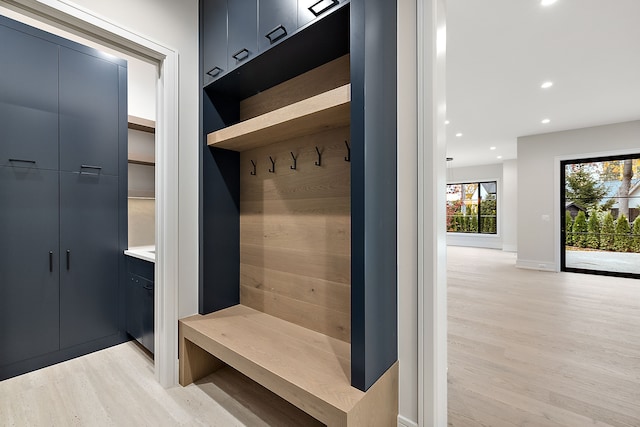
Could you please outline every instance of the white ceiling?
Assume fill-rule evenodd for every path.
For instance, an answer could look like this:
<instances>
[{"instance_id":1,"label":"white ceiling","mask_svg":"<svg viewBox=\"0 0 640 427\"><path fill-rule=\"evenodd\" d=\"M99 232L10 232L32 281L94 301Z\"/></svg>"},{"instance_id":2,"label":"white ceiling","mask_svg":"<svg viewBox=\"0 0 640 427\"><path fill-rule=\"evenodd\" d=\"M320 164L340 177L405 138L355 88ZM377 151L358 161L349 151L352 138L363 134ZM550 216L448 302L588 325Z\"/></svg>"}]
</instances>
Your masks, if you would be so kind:
<instances>
[{"instance_id":1,"label":"white ceiling","mask_svg":"<svg viewBox=\"0 0 640 427\"><path fill-rule=\"evenodd\" d=\"M455 158L447 166L452 167L497 163L517 157L516 137L640 119L640 0L559 0L551 6L542 7L539 0L447 0L447 117L450 123L447 127L447 156ZM549 89L541 89L540 85L548 79L555 84ZM545 118L552 120L547 125L540 122Z\"/></svg>"}]
</instances>

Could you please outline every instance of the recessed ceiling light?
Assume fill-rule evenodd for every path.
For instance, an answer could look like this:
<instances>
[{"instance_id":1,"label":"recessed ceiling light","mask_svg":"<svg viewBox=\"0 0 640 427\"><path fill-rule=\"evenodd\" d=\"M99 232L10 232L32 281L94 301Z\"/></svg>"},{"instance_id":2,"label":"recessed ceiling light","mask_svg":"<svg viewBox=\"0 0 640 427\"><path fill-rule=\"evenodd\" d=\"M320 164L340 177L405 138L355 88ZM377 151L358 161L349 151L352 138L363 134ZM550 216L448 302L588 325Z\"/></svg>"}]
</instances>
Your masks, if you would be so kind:
<instances>
[{"instance_id":1,"label":"recessed ceiling light","mask_svg":"<svg viewBox=\"0 0 640 427\"><path fill-rule=\"evenodd\" d=\"M489 148L491 149L489 150L495 150L498 148L494 146L493 146Z\"/></svg>"},{"instance_id":2,"label":"recessed ceiling light","mask_svg":"<svg viewBox=\"0 0 640 427\"><path fill-rule=\"evenodd\" d=\"M445 121L445 125L447 125L451 123L449 122L451 121L447 120Z\"/></svg>"},{"instance_id":3,"label":"recessed ceiling light","mask_svg":"<svg viewBox=\"0 0 640 427\"><path fill-rule=\"evenodd\" d=\"M546 118L541 121L542 124L546 124L550 123L550 119Z\"/></svg>"},{"instance_id":4,"label":"recessed ceiling light","mask_svg":"<svg viewBox=\"0 0 640 427\"><path fill-rule=\"evenodd\" d=\"M458 137L462 137L464 135L462 133L458 133L454 136Z\"/></svg>"},{"instance_id":5,"label":"recessed ceiling light","mask_svg":"<svg viewBox=\"0 0 640 427\"><path fill-rule=\"evenodd\" d=\"M558 0L541 0L540 4L543 6L549 6L555 3Z\"/></svg>"},{"instance_id":6,"label":"recessed ceiling light","mask_svg":"<svg viewBox=\"0 0 640 427\"><path fill-rule=\"evenodd\" d=\"M541 87L542 89L546 89L551 87L552 85L553 87L553 82L549 81L547 81L543 83L542 82Z\"/></svg>"},{"instance_id":7,"label":"recessed ceiling light","mask_svg":"<svg viewBox=\"0 0 640 427\"><path fill-rule=\"evenodd\" d=\"M497 159L501 159L504 157L502 156L497 156Z\"/></svg>"}]
</instances>

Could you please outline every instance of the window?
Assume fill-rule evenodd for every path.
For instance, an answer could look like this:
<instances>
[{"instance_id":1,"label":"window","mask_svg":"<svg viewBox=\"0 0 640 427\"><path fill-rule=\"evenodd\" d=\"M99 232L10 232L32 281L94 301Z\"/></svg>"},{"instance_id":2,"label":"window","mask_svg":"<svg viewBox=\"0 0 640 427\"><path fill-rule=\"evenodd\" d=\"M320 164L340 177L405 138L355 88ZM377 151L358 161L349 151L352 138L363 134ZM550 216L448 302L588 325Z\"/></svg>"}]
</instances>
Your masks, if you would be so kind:
<instances>
[{"instance_id":1,"label":"window","mask_svg":"<svg viewBox=\"0 0 640 427\"><path fill-rule=\"evenodd\" d=\"M479 182L452 184L447 184L447 232L493 234L497 233L497 181L488 181L486 182Z\"/></svg>"}]
</instances>

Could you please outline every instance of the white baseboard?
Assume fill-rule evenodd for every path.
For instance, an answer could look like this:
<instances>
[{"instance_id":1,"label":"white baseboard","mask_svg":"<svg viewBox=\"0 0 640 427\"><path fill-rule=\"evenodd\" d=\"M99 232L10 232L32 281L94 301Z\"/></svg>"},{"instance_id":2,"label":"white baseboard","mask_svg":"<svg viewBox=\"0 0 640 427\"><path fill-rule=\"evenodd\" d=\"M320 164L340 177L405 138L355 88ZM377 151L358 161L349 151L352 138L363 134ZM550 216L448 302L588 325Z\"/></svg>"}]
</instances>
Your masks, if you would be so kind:
<instances>
[{"instance_id":1,"label":"white baseboard","mask_svg":"<svg viewBox=\"0 0 640 427\"><path fill-rule=\"evenodd\" d=\"M398 415L398 427L418 427L418 426L417 422L412 421L401 415Z\"/></svg>"},{"instance_id":2,"label":"white baseboard","mask_svg":"<svg viewBox=\"0 0 640 427\"><path fill-rule=\"evenodd\" d=\"M447 245L452 246L475 247L493 249L502 249L502 241L500 237L493 235L472 234L456 233L447 233Z\"/></svg>"},{"instance_id":3,"label":"white baseboard","mask_svg":"<svg viewBox=\"0 0 640 427\"><path fill-rule=\"evenodd\" d=\"M517 252L517 245L515 244L510 245L508 244L503 244L502 250L505 252Z\"/></svg>"},{"instance_id":4,"label":"white baseboard","mask_svg":"<svg viewBox=\"0 0 640 427\"><path fill-rule=\"evenodd\" d=\"M535 270L555 272L557 271L555 263L552 261L546 261L526 260L518 259L516 262L516 267L518 268Z\"/></svg>"}]
</instances>

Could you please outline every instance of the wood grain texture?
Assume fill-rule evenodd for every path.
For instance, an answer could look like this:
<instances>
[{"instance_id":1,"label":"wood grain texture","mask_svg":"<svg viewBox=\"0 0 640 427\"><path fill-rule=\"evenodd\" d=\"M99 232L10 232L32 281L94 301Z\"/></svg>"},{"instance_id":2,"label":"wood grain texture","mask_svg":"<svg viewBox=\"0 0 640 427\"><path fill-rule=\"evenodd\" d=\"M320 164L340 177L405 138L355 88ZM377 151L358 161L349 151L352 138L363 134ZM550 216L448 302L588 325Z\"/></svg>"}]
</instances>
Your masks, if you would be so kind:
<instances>
[{"instance_id":1,"label":"wood grain texture","mask_svg":"<svg viewBox=\"0 0 640 427\"><path fill-rule=\"evenodd\" d=\"M345 161L347 154L345 143L349 136L349 127L343 127L303 137L288 140L241 153L240 230L241 289L240 302L255 309L344 341L350 341L351 222L350 211L350 163ZM316 145L322 153L321 166L316 166L317 156ZM251 175L251 160L258 163L256 175ZM275 173L267 172L271 165L269 157L276 161ZM292 170L291 151L297 159L297 170Z\"/></svg>"},{"instance_id":2,"label":"wood grain texture","mask_svg":"<svg viewBox=\"0 0 640 427\"><path fill-rule=\"evenodd\" d=\"M448 282L449 426L524 425L549 426L640 426L640 313L638 306L640 287L637 280L568 273L554 273L515 269L515 254L483 249L448 247Z\"/></svg>"},{"instance_id":3,"label":"wood grain texture","mask_svg":"<svg viewBox=\"0 0 640 427\"><path fill-rule=\"evenodd\" d=\"M179 366L179 385L186 386L208 375L225 366L223 363L209 353L187 340L183 339L183 325L179 323L179 359L189 360L189 363L181 363Z\"/></svg>"},{"instance_id":4,"label":"wood grain texture","mask_svg":"<svg viewBox=\"0 0 640 427\"><path fill-rule=\"evenodd\" d=\"M146 119L140 117L129 115L128 118L128 128L141 131L155 134L155 125L156 127L155 121Z\"/></svg>"},{"instance_id":5,"label":"wood grain texture","mask_svg":"<svg viewBox=\"0 0 640 427\"><path fill-rule=\"evenodd\" d=\"M240 120L243 121L266 113L303 100L350 83L350 58L348 54L303 74L246 99L240 102Z\"/></svg>"},{"instance_id":6,"label":"wood grain texture","mask_svg":"<svg viewBox=\"0 0 640 427\"><path fill-rule=\"evenodd\" d=\"M205 350L261 385L329 426L394 426L398 411L398 363L388 370L366 393L350 386L349 344L343 342L241 305L233 307L203 316L199 315L180 320L182 341L189 341ZM188 356L180 359L181 365L192 363Z\"/></svg>"},{"instance_id":7,"label":"wood grain texture","mask_svg":"<svg viewBox=\"0 0 640 427\"><path fill-rule=\"evenodd\" d=\"M237 151L243 151L271 144L283 140L316 133L328 129L346 126L350 123L350 83L343 86L283 107L278 109L208 134L207 139L208 145Z\"/></svg>"},{"instance_id":8,"label":"wood grain texture","mask_svg":"<svg viewBox=\"0 0 640 427\"><path fill-rule=\"evenodd\" d=\"M350 386L350 360L339 356L349 351L349 344L292 324L244 306L239 305L203 316L197 315L182 320L183 338L192 342L317 419L329 425L340 425L346 419L346 415L360 400L365 393ZM185 357L179 363L190 363Z\"/></svg>"},{"instance_id":9,"label":"wood grain texture","mask_svg":"<svg viewBox=\"0 0 640 427\"><path fill-rule=\"evenodd\" d=\"M396 362L369 388L362 399L358 404L348 415L347 425L352 426L383 427L394 426L398 426L398 401L399 371L399 362Z\"/></svg>"}]
</instances>

